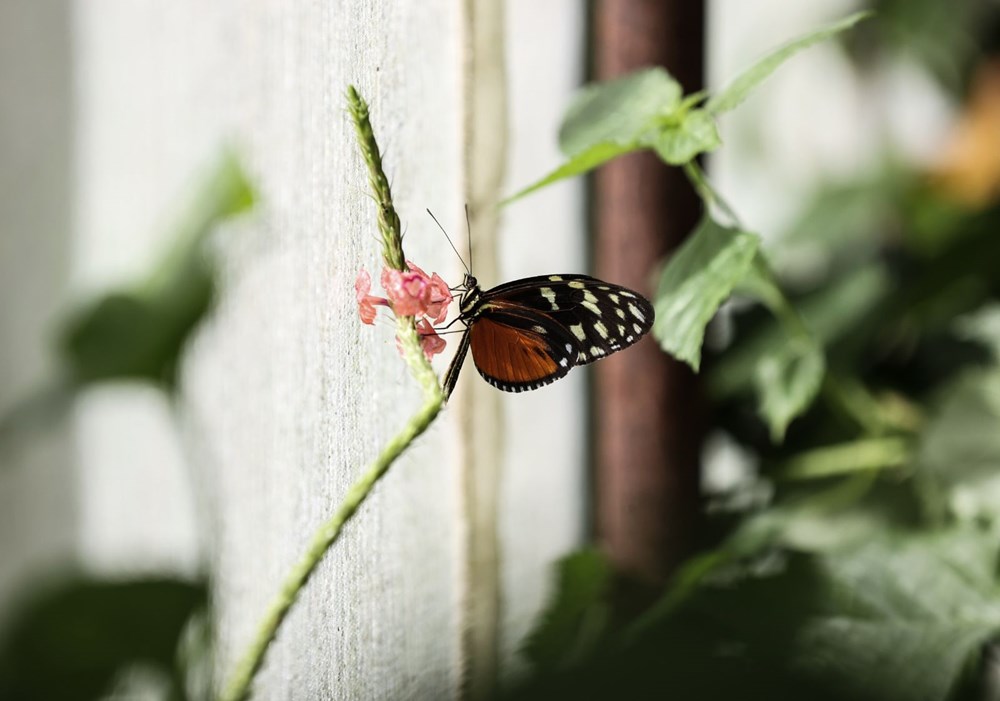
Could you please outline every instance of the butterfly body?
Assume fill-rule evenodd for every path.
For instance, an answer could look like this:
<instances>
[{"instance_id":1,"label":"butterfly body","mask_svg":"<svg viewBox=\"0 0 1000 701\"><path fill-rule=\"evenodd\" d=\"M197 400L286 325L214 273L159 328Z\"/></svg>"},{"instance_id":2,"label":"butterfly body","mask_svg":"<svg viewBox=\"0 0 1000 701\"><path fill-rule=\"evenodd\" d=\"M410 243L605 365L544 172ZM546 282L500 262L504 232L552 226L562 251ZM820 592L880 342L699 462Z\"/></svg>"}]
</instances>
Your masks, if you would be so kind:
<instances>
[{"instance_id":1,"label":"butterfly body","mask_svg":"<svg viewBox=\"0 0 1000 701\"><path fill-rule=\"evenodd\" d=\"M575 366L593 362L635 343L651 328L654 316L652 305L637 292L584 275L566 274L531 277L513 281L483 292L474 276L466 275L462 288L459 320L467 326L444 381L445 396L451 395L466 355L471 350L477 370L488 383L504 391L519 392L538 388L563 377Z\"/></svg>"}]
</instances>

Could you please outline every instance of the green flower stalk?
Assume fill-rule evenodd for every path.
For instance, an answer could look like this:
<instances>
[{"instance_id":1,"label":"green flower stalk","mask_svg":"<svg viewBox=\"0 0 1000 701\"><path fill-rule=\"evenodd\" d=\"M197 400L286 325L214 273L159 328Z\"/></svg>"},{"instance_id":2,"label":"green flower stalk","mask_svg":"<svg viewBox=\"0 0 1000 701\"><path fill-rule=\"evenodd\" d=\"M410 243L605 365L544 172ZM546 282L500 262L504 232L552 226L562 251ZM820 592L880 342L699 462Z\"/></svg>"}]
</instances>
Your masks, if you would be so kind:
<instances>
[{"instance_id":1,"label":"green flower stalk","mask_svg":"<svg viewBox=\"0 0 1000 701\"><path fill-rule=\"evenodd\" d=\"M445 397L436 375L429 362L412 315L399 315L396 320L397 332L401 355L423 391L424 399L422 406L398 434L391 439L365 473L352 485L339 508L314 536L304 556L292 569L257 629L257 633L237 665L221 696L224 701L241 701L249 696L253 681L282 623L319 563L340 536L344 526L355 514L396 459L429 427L444 405ZM369 171L369 179L378 209L378 225L383 239L383 258L388 269L404 272L409 271L403 251L400 221L393 204L389 182L382 168L381 157L369 118L368 106L352 85L347 90L348 109L355 126L361 152Z\"/></svg>"}]
</instances>

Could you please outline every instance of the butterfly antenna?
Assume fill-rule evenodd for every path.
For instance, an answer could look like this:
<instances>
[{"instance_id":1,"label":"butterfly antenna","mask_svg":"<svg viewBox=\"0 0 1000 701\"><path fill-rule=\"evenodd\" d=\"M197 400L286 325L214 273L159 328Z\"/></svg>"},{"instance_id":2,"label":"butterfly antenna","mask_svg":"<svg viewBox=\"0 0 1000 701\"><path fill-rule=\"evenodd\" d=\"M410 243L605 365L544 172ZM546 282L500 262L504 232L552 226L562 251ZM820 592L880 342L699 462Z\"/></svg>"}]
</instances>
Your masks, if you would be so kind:
<instances>
[{"instance_id":1,"label":"butterfly antenna","mask_svg":"<svg viewBox=\"0 0 1000 701\"><path fill-rule=\"evenodd\" d=\"M469 210L468 204L466 202L465 207L465 211L467 226L468 247L470 259L469 264L469 268L471 268L473 263L472 256L471 229ZM470 274L471 276L471 269Z\"/></svg>"},{"instance_id":2,"label":"butterfly antenna","mask_svg":"<svg viewBox=\"0 0 1000 701\"><path fill-rule=\"evenodd\" d=\"M445 236L453 250L459 258L468 273L471 275L471 270L457 250L447 233L441 224L429 209L426 210L431 217Z\"/></svg>"}]
</instances>

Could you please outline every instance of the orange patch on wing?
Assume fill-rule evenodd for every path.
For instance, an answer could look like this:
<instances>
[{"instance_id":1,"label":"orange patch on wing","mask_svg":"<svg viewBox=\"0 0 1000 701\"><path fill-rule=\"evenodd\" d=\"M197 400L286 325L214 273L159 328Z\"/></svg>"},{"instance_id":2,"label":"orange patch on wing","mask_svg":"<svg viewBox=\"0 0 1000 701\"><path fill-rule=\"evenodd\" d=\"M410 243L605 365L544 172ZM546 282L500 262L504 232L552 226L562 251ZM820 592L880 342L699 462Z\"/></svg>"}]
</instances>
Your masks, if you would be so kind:
<instances>
[{"instance_id":1,"label":"orange patch on wing","mask_svg":"<svg viewBox=\"0 0 1000 701\"><path fill-rule=\"evenodd\" d=\"M563 374L560 367L548 352L546 342L541 335L494 322L485 317L479 317L471 328L471 348L474 361L480 372L507 384L521 384L532 383L550 376Z\"/></svg>"}]
</instances>

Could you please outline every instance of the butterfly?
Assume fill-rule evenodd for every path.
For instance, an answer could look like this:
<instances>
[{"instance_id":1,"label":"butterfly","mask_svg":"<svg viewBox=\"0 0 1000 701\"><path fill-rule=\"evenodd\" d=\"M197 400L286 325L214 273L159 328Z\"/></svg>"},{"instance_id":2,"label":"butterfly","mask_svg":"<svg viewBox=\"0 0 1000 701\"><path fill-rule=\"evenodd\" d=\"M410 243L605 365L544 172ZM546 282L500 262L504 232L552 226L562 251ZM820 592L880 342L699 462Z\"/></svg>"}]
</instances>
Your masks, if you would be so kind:
<instances>
[{"instance_id":1,"label":"butterfly","mask_svg":"<svg viewBox=\"0 0 1000 701\"><path fill-rule=\"evenodd\" d=\"M651 329L655 313L650 302L637 292L589 276L573 274L540 276L515 280L482 292L475 277L467 273L461 286L459 321L466 325L457 351L444 377L444 396L450 396L466 356L470 350L478 372L489 384L504 391L517 392L536 389L562 378L575 366L591 363L635 343Z\"/></svg>"}]
</instances>

